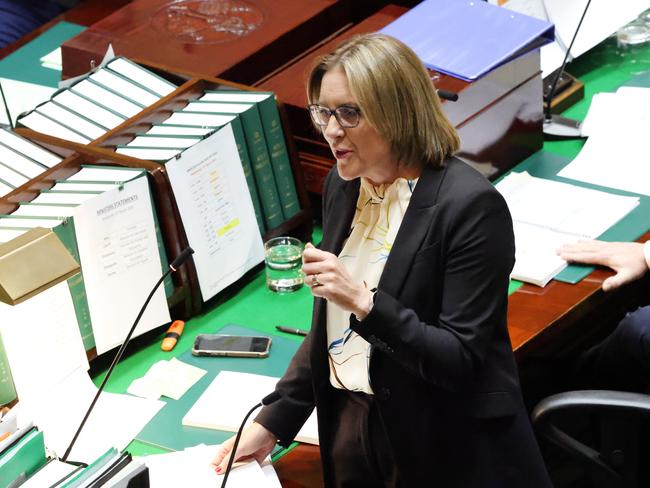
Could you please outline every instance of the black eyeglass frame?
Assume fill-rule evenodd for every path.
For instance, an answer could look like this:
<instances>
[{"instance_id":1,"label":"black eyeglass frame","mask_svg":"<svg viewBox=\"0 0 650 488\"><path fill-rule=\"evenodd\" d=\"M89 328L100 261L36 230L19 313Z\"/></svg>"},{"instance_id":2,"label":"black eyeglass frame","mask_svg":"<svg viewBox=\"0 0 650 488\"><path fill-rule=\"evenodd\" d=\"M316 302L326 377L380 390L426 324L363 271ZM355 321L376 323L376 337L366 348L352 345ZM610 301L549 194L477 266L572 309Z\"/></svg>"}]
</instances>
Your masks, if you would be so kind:
<instances>
[{"instance_id":1,"label":"black eyeglass frame","mask_svg":"<svg viewBox=\"0 0 650 488\"><path fill-rule=\"evenodd\" d=\"M319 127L326 127L333 114L338 124L343 128L353 128L357 127L361 119L362 113L361 108L350 105L341 105L332 110L322 105L318 104L309 104L307 107L308 110L313 123ZM357 116L357 122L353 125L348 124L341 121L338 110L342 108L351 109L356 112ZM328 113L327 122L325 123L320 123L315 117L311 109L317 109L322 110Z\"/></svg>"}]
</instances>

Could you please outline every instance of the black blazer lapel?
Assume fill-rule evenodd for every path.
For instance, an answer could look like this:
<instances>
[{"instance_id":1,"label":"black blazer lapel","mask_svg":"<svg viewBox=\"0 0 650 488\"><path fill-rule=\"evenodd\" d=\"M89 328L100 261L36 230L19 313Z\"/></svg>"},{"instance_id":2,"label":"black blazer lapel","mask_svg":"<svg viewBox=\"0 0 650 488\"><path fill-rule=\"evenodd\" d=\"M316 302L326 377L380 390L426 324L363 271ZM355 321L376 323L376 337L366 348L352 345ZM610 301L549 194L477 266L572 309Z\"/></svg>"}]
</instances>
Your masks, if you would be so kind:
<instances>
[{"instance_id":1,"label":"black blazer lapel","mask_svg":"<svg viewBox=\"0 0 650 488\"><path fill-rule=\"evenodd\" d=\"M414 256L419 249L432 221L433 216L436 210L438 193L446 171L446 166L438 169L425 166L416 186L392 248L384 268L378 287L381 290L396 298L399 296L399 292L411 266Z\"/></svg>"}]
</instances>

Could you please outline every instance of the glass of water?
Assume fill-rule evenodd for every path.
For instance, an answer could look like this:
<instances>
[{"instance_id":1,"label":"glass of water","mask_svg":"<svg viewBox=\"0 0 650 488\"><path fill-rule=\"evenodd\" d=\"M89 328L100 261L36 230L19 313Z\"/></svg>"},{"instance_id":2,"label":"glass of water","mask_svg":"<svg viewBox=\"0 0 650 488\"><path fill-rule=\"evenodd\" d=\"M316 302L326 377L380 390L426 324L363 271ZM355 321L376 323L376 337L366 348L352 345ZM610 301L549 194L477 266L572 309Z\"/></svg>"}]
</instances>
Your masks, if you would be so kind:
<instances>
[{"instance_id":1,"label":"glass of water","mask_svg":"<svg viewBox=\"0 0 650 488\"><path fill-rule=\"evenodd\" d=\"M300 240L292 237L277 237L269 240L265 244L265 258L266 280L268 288L272 291L282 293L297 291L303 284L303 276L301 268L302 260L302 254L304 246Z\"/></svg>"}]
</instances>

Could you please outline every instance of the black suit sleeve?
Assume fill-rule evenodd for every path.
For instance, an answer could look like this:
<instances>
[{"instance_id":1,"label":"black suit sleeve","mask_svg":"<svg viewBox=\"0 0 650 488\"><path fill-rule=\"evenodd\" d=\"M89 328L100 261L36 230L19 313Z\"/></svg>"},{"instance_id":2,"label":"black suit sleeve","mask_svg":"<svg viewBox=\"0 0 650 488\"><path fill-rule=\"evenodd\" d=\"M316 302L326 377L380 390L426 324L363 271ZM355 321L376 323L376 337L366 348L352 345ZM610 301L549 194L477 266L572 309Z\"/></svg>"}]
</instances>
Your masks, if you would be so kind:
<instances>
[{"instance_id":1,"label":"black suit sleeve","mask_svg":"<svg viewBox=\"0 0 650 488\"><path fill-rule=\"evenodd\" d=\"M514 262L514 241L511 218L503 198L491 187L455 199L453 206L458 210L448 212L444 225L443 262L441 286L441 300L436 323L422 322L415 311L381 290L377 292L372 310L362 322L351 317L351 328L371 343L380 340L380 349L414 375L430 383L452 391L462 390L471 385L482 365L496 335L507 342L505 329L509 275Z\"/></svg>"}]
</instances>

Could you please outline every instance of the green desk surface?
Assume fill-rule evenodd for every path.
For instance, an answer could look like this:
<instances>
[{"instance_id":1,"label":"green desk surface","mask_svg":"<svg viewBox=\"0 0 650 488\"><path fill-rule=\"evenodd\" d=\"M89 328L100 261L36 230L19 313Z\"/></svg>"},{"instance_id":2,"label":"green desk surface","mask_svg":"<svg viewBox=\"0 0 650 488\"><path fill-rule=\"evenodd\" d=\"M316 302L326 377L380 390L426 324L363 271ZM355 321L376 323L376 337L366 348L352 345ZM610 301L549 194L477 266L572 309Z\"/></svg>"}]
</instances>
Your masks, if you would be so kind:
<instances>
[{"instance_id":1,"label":"green desk surface","mask_svg":"<svg viewBox=\"0 0 650 488\"><path fill-rule=\"evenodd\" d=\"M41 64L40 58L51 52L67 40L82 32L86 27L62 21L58 23L34 39L0 61L0 76L26 82L57 88L61 75L60 71L44 68Z\"/></svg>"}]
</instances>

